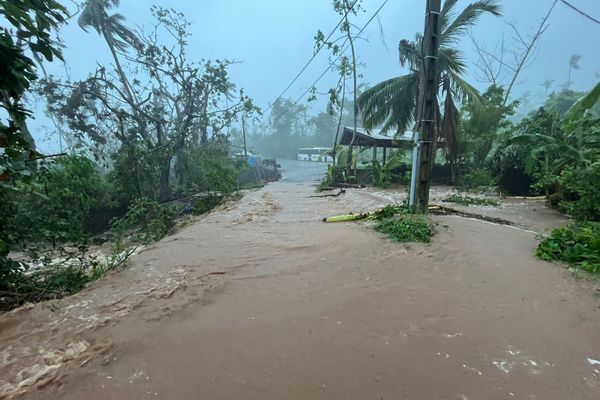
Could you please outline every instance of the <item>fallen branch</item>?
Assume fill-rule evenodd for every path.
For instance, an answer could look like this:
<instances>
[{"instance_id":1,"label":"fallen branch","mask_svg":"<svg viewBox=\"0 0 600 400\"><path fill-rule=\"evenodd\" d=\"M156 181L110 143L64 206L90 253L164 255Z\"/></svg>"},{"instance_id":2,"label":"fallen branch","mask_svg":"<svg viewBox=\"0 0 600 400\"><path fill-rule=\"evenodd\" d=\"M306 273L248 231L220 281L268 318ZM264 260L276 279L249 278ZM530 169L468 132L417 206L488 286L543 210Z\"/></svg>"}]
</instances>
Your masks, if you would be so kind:
<instances>
[{"instance_id":1,"label":"fallen branch","mask_svg":"<svg viewBox=\"0 0 600 400\"><path fill-rule=\"evenodd\" d=\"M366 187L365 185L359 184L343 183L339 183L334 185L339 188L347 188L362 189Z\"/></svg>"},{"instance_id":2,"label":"fallen branch","mask_svg":"<svg viewBox=\"0 0 600 400\"><path fill-rule=\"evenodd\" d=\"M322 191L332 191L336 189L336 187L330 186L326 186L324 187L320 187L319 190Z\"/></svg>"},{"instance_id":3,"label":"fallen branch","mask_svg":"<svg viewBox=\"0 0 600 400\"><path fill-rule=\"evenodd\" d=\"M442 215L456 215L460 216L484 221L497 224L513 226L513 222L500 218L487 216L458 210L456 209L439 205L430 205L429 208L429 212L433 214Z\"/></svg>"},{"instance_id":4,"label":"fallen branch","mask_svg":"<svg viewBox=\"0 0 600 400\"><path fill-rule=\"evenodd\" d=\"M321 195L312 195L308 197L310 198L318 198L333 197L337 197L346 192L346 190L344 189L340 189L337 193L333 193Z\"/></svg>"}]
</instances>

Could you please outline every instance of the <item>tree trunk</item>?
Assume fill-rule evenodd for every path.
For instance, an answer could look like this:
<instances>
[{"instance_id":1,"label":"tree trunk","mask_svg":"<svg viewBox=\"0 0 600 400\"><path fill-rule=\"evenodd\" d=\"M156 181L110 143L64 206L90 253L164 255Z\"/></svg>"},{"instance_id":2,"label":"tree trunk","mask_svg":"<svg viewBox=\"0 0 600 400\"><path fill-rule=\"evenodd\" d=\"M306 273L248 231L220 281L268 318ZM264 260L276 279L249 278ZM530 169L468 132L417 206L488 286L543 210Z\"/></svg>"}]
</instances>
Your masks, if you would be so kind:
<instances>
[{"instance_id":1,"label":"tree trunk","mask_svg":"<svg viewBox=\"0 0 600 400\"><path fill-rule=\"evenodd\" d=\"M159 188L159 197L161 201L166 201L169 199L170 191L170 178L171 156L160 156L160 162L159 169L160 167Z\"/></svg>"},{"instance_id":2,"label":"tree trunk","mask_svg":"<svg viewBox=\"0 0 600 400\"><path fill-rule=\"evenodd\" d=\"M131 103L135 103L135 97L132 91L127 78L121 65L113 43L111 39L105 33L104 35L105 40L109 48L117 69L117 72L119 76L124 89Z\"/></svg>"},{"instance_id":3,"label":"tree trunk","mask_svg":"<svg viewBox=\"0 0 600 400\"><path fill-rule=\"evenodd\" d=\"M337 144L343 116L344 105L345 99L345 85L346 79L345 74L342 79L342 98L340 106L340 114L338 120L337 128L334 141L332 154L333 158L333 168L335 169L337 158Z\"/></svg>"},{"instance_id":4,"label":"tree trunk","mask_svg":"<svg viewBox=\"0 0 600 400\"><path fill-rule=\"evenodd\" d=\"M351 33L350 28L348 28L347 36L350 43L352 56L353 80L353 129L354 127L352 138L348 149L347 158L346 175L347 177L351 176L352 172L353 154L353 148L355 143L357 131L357 78L356 61L356 57L354 43ZM356 174L356 169L354 169L354 177ZM347 15L346 17L346 23L348 23Z\"/></svg>"}]
</instances>

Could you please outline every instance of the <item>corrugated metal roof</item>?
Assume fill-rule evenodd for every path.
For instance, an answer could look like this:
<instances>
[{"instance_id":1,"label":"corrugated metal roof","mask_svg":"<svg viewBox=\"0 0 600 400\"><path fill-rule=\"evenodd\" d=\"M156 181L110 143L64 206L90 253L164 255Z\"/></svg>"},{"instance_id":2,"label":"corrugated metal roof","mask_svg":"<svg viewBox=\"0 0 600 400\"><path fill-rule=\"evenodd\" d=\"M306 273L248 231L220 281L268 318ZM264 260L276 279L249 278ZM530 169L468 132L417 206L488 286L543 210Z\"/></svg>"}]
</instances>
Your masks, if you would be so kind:
<instances>
[{"instance_id":1,"label":"corrugated metal roof","mask_svg":"<svg viewBox=\"0 0 600 400\"><path fill-rule=\"evenodd\" d=\"M408 142L412 142L412 137L413 133L409 131L405 132L405 134L400 136L395 136L390 133L384 133L380 130L372 130L368 131L363 128L357 128L356 132L357 136L355 144L359 146L371 146L375 144L379 147L387 147L394 148L410 146ZM348 145L351 142L354 129L350 127L343 127L343 133L340 139L340 144Z\"/></svg>"}]
</instances>

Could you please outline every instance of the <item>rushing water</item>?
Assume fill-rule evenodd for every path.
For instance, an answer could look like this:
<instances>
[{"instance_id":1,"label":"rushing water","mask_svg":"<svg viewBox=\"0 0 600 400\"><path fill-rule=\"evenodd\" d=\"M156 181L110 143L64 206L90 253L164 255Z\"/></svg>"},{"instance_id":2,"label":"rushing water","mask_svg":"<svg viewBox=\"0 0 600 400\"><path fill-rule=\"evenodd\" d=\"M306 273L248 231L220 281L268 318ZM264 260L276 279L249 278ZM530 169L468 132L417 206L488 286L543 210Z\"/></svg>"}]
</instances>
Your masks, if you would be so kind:
<instances>
[{"instance_id":1,"label":"rushing water","mask_svg":"<svg viewBox=\"0 0 600 400\"><path fill-rule=\"evenodd\" d=\"M531 257L536 244L535 233L458 217L435 217L439 230L431 245L403 245L387 240L364 224L326 224L320 221L324 216L353 211L367 211L405 196L403 190L350 190L336 198L314 198L314 182L325 172L326 164L283 161L284 179L259 190L249 191L241 201L223 207L137 254L125 271L111 274L75 296L13 311L0 317L0 399L23 393L29 399L309 399L365 399L370 398L467 399L544 398L598 399L600 374L586 359L599 359L600 317L597 298L557 267ZM564 221L541 204L520 200L496 209L477 209L513 219L522 226L537 230L532 221L543 221L542 229ZM449 190L443 187L434 198Z\"/></svg>"}]
</instances>

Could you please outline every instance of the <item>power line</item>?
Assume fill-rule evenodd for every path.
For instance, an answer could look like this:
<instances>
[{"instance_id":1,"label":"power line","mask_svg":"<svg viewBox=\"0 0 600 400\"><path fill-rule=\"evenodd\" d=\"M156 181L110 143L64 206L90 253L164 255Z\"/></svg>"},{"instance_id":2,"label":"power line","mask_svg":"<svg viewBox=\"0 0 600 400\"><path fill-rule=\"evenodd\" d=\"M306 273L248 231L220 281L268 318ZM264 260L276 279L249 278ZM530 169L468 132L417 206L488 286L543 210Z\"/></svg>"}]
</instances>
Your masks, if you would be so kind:
<instances>
[{"instance_id":1,"label":"power line","mask_svg":"<svg viewBox=\"0 0 600 400\"><path fill-rule=\"evenodd\" d=\"M577 8L577 7L565 0L560 0L561 2L570 8L583 16L588 19L598 24L600 24L600 20L599 20L595 18L583 11Z\"/></svg>"},{"instance_id":2,"label":"power line","mask_svg":"<svg viewBox=\"0 0 600 400\"><path fill-rule=\"evenodd\" d=\"M337 56L319 76L297 100L283 113L277 116L275 120L277 120L282 117L286 115L296 106L325 75L335 64L343 55L350 45L347 38L342 45L342 50L338 56ZM390 0L385 0L378 9L373 15L354 37L354 39L358 38L389 1Z\"/></svg>"},{"instance_id":3,"label":"power line","mask_svg":"<svg viewBox=\"0 0 600 400\"><path fill-rule=\"evenodd\" d=\"M341 19L333 29L323 43L320 45L312 56L292 81L273 102L269 105L265 111L266 112L271 109L273 104L283 97L284 95L292 86L298 79L306 70L319 53L320 51L331 38L336 31L340 27L344 20L358 2L360 0L355 0L353 4L349 8Z\"/></svg>"}]
</instances>

